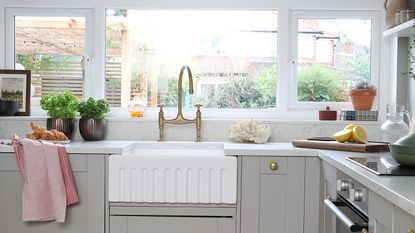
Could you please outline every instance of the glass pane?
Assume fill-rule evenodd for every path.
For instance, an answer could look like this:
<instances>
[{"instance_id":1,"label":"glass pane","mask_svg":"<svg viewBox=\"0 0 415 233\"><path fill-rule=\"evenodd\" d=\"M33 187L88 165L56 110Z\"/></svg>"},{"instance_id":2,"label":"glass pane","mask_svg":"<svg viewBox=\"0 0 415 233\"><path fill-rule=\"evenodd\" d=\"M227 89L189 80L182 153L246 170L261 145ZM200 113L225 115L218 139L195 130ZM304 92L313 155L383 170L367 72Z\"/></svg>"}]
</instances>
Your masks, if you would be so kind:
<instances>
[{"instance_id":1,"label":"glass pane","mask_svg":"<svg viewBox=\"0 0 415 233\"><path fill-rule=\"evenodd\" d=\"M192 70L194 82L194 95L188 95L187 80L183 84L185 91L183 94L183 107L190 107L197 103L203 104L205 108L271 108L276 106L276 84L277 18L277 11L197 11L187 10L183 11L175 10L127 10L114 9L107 10L106 67L106 96L113 106L127 106L133 90L143 93L147 97L149 107L155 107L162 102L169 107L177 106L177 85L180 68L184 65L188 65Z\"/></svg>"},{"instance_id":2,"label":"glass pane","mask_svg":"<svg viewBox=\"0 0 415 233\"><path fill-rule=\"evenodd\" d=\"M28 69L32 71L32 103L35 104L39 101L40 97L48 94L56 90L68 90L79 97L83 97L84 83L84 76L85 72L83 60L85 52L85 17L27 17L17 16L15 19L15 39L16 69Z\"/></svg>"},{"instance_id":3,"label":"glass pane","mask_svg":"<svg viewBox=\"0 0 415 233\"><path fill-rule=\"evenodd\" d=\"M344 102L348 101L347 90L355 83L361 81L370 81L371 19L298 19L298 67L297 71L298 89L298 101L325 102Z\"/></svg>"}]
</instances>

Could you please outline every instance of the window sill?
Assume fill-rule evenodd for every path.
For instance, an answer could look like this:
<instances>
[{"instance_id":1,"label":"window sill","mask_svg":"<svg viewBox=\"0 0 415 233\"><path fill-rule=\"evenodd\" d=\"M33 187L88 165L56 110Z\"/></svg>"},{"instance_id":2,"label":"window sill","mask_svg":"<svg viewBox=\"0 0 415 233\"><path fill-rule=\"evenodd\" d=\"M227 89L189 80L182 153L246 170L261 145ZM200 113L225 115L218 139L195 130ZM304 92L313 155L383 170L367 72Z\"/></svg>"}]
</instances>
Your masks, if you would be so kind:
<instances>
[{"instance_id":1,"label":"window sill","mask_svg":"<svg viewBox=\"0 0 415 233\"><path fill-rule=\"evenodd\" d=\"M379 121L331 121L309 120L301 120L273 119L269 119L266 118L262 119L254 119L261 122L273 124L308 124L312 125L313 124L324 125L322 124L329 125L341 125L353 123L353 124L376 125L382 123ZM144 116L146 117L135 118L129 117L107 117L108 122L156 122L158 121L157 117ZM0 121L42 121L47 119L47 116L4 116L0 117ZM233 119L217 118L202 118L203 122L218 123L227 123L225 122L233 123L240 120L245 120L248 118L237 118ZM75 120L79 120L78 116Z\"/></svg>"}]
</instances>

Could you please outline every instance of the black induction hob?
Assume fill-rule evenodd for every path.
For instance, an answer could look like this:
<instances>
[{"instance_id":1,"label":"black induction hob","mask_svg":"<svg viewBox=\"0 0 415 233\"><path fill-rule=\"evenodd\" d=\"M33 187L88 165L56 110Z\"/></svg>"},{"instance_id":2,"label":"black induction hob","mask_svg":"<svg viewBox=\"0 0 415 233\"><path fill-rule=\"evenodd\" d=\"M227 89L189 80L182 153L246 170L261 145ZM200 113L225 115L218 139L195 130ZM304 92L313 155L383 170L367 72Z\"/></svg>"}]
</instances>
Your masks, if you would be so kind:
<instances>
[{"instance_id":1,"label":"black induction hob","mask_svg":"<svg viewBox=\"0 0 415 233\"><path fill-rule=\"evenodd\" d=\"M399 165L392 157L388 156L382 157L347 157L347 159L374 173L381 176L415 176L415 167L410 167Z\"/></svg>"}]
</instances>

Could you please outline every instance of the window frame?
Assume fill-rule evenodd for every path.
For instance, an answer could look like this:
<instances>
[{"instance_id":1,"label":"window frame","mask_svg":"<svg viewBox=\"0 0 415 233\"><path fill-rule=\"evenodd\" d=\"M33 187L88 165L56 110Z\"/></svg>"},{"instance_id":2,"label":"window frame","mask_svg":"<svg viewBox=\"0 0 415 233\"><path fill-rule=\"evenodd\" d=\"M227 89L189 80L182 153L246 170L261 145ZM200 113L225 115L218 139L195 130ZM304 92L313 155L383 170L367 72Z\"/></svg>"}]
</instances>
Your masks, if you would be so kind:
<instances>
[{"instance_id":1,"label":"window frame","mask_svg":"<svg viewBox=\"0 0 415 233\"><path fill-rule=\"evenodd\" d=\"M352 105L351 102L302 102L298 101L298 81L297 77L298 59L298 19L371 19L371 37L370 60L370 82L376 86L379 90L380 76L380 44L381 36L380 11L360 10L355 11L341 10L328 11L326 10L299 10L297 11L291 11L291 63L290 61L291 66L290 85L289 83L290 92L289 105L291 109L311 110L324 109L328 106L333 109L352 109ZM380 105L378 96L377 94L372 108L377 110Z\"/></svg>"},{"instance_id":2,"label":"window frame","mask_svg":"<svg viewBox=\"0 0 415 233\"><path fill-rule=\"evenodd\" d=\"M332 109L351 108L351 104L347 102L343 103L323 102L297 102L297 95L296 64L293 64L297 56L297 18L305 17L324 18L361 18L366 17L372 19L371 69L371 82L380 90L380 82L387 77L380 74L380 62L386 60L380 58L382 48L388 50L388 44L381 43L382 35L381 10L376 9L370 10L329 10L324 7L320 10L306 9L302 7L291 9L286 5L277 5L270 7L229 8L225 7L213 9L220 10L278 10L277 59L277 96L276 107L267 109L202 109L203 117L220 120L227 119L255 118L260 119L297 119L314 120L319 118L315 110L325 109L329 105ZM106 48L105 44L106 28L106 9L123 8L143 10L150 8L127 6L115 6L103 5L92 8L67 8L5 7L4 14L5 23L4 62L6 68L14 68L15 57L14 42L14 16L79 16L86 17L86 55L90 60L86 67L84 97L105 98L105 90ZM127 117L125 108L112 107L110 117L123 118ZM151 118L157 118L158 108L147 108L146 117ZM45 115L44 111L38 106L32 106L32 115ZM387 101L384 97L379 98L379 92L374 102L374 109L379 109L380 101ZM166 116L175 116L177 108L166 108ZM195 109L183 109L185 116L193 116ZM157 7L149 9L167 9ZM285 44L290 46L280 46Z\"/></svg>"},{"instance_id":3,"label":"window frame","mask_svg":"<svg viewBox=\"0 0 415 233\"><path fill-rule=\"evenodd\" d=\"M15 41L15 17L81 17L85 17L85 51L84 55L85 59L84 92L84 97L88 97L96 91L95 85L91 85L100 81L98 76L91 75L93 70L97 70L93 57L93 53L94 49L93 44L94 37L93 26L93 9L81 8L77 9L71 8L66 9L62 8L16 8L5 8L5 25L6 23L5 32L6 32L5 43L6 47L5 52L5 57L6 59L5 64L6 68L15 69L16 58ZM40 113L40 107L32 103L32 108L34 109L34 113Z\"/></svg>"}]
</instances>

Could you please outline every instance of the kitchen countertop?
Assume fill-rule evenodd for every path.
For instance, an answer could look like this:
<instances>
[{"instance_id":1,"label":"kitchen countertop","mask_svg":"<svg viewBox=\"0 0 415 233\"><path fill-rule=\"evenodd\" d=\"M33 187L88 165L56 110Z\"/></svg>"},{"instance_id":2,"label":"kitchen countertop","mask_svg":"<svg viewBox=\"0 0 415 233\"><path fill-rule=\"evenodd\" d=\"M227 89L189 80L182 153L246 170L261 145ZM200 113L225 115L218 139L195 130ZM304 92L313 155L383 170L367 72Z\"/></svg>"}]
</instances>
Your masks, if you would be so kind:
<instances>
[{"instance_id":1,"label":"kitchen countertop","mask_svg":"<svg viewBox=\"0 0 415 233\"><path fill-rule=\"evenodd\" d=\"M337 169L345 173L364 185L384 198L414 216L415 216L415 177L407 176L378 176L355 164L345 159L350 156L386 156L390 153L361 153L311 149L297 148L288 143L247 144L226 142L223 145L225 155L258 156L308 156L319 157L333 166ZM66 146L68 153L72 153L85 154L89 153L98 154L119 154L123 153L124 149L135 141L92 141L90 142L72 142ZM5 145L0 145L0 152L13 152L13 148ZM201 142L204 143L209 144L209 142Z\"/></svg>"},{"instance_id":2,"label":"kitchen countertop","mask_svg":"<svg viewBox=\"0 0 415 233\"><path fill-rule=\"evenodd\" d=\"M415 176L379 176L348 160L347 157L367 156L371 157L390 156L390 153L361 153L325 150L319 150L319 157L334 167L348 175L379 195L412 215L415 216Z\"/></svg>"}]
</instances>

